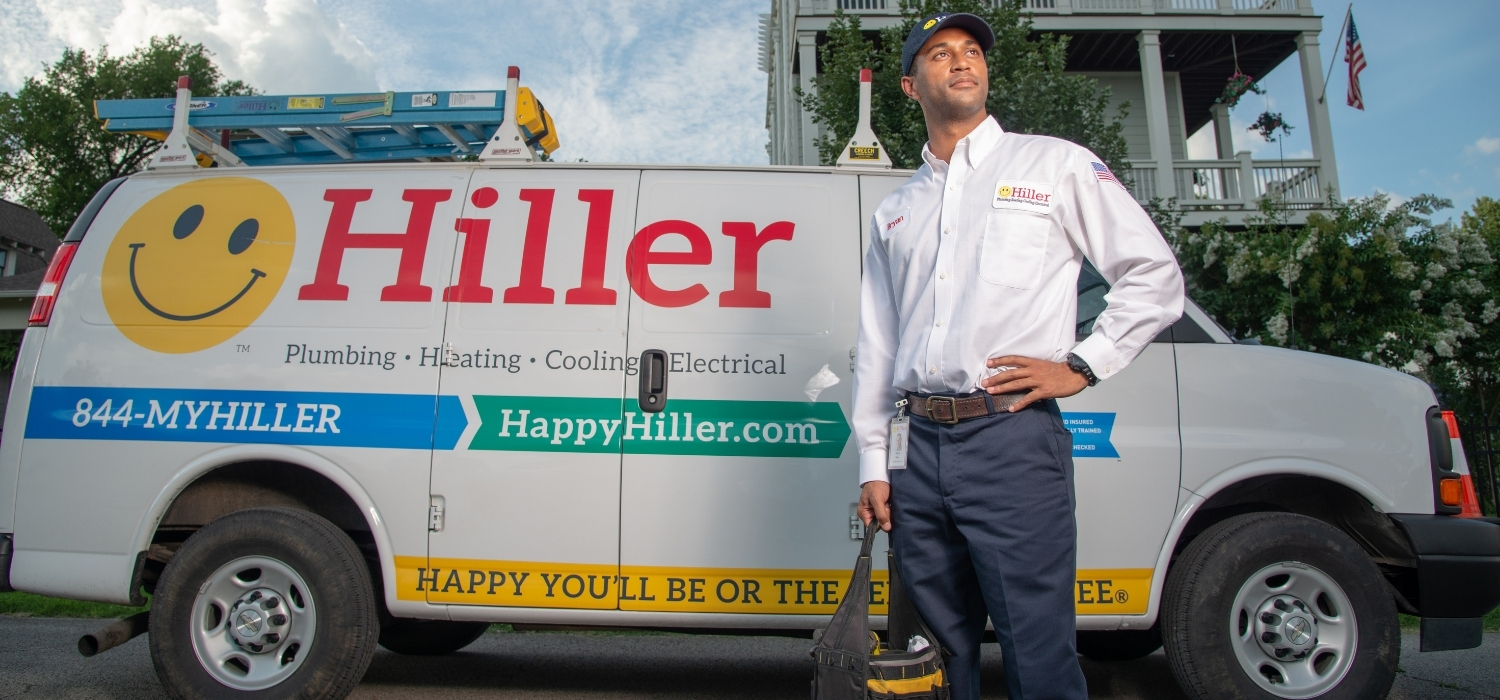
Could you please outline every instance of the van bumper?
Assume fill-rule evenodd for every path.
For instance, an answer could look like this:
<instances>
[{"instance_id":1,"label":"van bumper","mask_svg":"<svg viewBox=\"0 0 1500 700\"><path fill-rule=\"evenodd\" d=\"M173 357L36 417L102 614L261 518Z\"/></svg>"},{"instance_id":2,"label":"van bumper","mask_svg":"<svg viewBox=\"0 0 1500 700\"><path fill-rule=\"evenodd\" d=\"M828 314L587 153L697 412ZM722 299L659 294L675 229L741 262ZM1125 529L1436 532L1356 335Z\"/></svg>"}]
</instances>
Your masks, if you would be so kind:
<instances>
[{"instance_id":1,"label":"van bumper","mask_svg":"<svg viewBox=\"0 0 1500 700\"><path fill-rule=\"evenodd\" d=\"M1391 514L1391 518L1406 536L1416 557L1419 598L1415 603L1422 616L1421 631L1421 651L1438 651L1479 647L1483 638L1482 618L1500 604L1500 525L1487 519L1469 519L1443 515L1411 514Z\"/></svg>"}]
</instances>

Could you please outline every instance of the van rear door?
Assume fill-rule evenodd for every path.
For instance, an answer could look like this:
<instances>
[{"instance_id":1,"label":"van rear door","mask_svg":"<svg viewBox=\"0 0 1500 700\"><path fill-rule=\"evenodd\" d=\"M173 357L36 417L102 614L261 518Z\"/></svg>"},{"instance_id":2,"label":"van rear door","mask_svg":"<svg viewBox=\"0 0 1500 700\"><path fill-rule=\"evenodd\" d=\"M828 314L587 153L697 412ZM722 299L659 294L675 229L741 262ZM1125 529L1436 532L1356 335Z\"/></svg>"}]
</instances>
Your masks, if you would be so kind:
<instances>
[{"instance_id":1,"label":"van rear door","mask_svg":"<svg viewBox=\"0 0 1500 700\"><path fill-rule=\"evenodd\" d=\"M621 402L633 363L626 351L627 310L631 301L624 256L634 232L638 170L544 170L529 168L476 170L464 208L452 281L445 291L447 322L443 344L424 349L430 363L441 363L441 394L459 397L470 425L455 449L434 452L431 489L435 520L430 539L430 568L407 595L425 595L429 602L463 605L615 609L619 540Z\"/></svg>"},{"instance_id":2,"label":"van rear door","mask_svg":"<svg viewBox=\"0 0 1500 700\"><path fill-rule=\"evenodd\" d=\"M624 409L621 514L621 609L711 613L831 613L840 597L858 544L850 539L849 506L856 499L857 453L850 437L851 355L856 335L859 280L858 186L853 174L686 171L644 171L637 226L630 262L633 293L629 345L632 356L659 349L666 378L664 411L643 412L640 381L654 378L644 369L629 385Z\"/></svg>"}]
</instances>

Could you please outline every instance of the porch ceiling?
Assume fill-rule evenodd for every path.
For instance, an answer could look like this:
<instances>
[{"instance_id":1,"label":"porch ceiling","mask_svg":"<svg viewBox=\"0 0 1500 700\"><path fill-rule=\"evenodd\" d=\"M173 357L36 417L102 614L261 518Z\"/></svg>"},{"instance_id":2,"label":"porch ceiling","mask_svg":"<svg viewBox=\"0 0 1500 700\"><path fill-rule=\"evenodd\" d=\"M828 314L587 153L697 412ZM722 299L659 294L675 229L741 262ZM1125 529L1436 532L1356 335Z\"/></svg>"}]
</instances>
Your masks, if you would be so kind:
<instances>
[{"instance_id":1,"label":"porch ceiling","mask_svg":"<svg viewBox=\"0 0 1500 700\"><path fill-rule=\"evenodd\" d=\"M1164 32L1160 35L1162 50L1163 70L1180 74L1186 132L1190 135L1211 120L1210 108L1221 94L1228 79L1234 71L1236 49L1240 71L1259 79L1296 52L1296 32L1233 32ZM1139 72L1140 64L1135 32L1102 32L1070 32L1067 70L1097 72L1119 71Z\"/></svg>"}]
</instances>

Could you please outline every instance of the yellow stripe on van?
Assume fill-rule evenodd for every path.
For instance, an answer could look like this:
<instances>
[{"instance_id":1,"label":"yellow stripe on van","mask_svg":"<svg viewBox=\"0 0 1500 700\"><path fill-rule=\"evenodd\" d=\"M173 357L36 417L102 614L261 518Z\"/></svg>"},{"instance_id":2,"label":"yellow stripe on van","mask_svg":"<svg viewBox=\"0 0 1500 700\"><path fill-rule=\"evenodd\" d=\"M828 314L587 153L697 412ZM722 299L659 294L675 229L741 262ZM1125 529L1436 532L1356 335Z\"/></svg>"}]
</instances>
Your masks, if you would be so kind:
<instances>
[{"instance_id":1,"label":"yellow stripe on van","mask_svg":"<svg viewBox=\"0 0 1500 700\"><path fill-rule=\"evenodd\" d=\"M525 562L400 556L396 556L398 599L445 604L572 609L613 609L656 612L788 614L831 614L845 595L851 571L847 570L703 568ZM1074 591L1077 614L1142 614L1147 611L1153 569L1079 569ZM885 614L889 595L887 572L878 570L872 572L870 613Z\"/></svg>"}]
</instances>

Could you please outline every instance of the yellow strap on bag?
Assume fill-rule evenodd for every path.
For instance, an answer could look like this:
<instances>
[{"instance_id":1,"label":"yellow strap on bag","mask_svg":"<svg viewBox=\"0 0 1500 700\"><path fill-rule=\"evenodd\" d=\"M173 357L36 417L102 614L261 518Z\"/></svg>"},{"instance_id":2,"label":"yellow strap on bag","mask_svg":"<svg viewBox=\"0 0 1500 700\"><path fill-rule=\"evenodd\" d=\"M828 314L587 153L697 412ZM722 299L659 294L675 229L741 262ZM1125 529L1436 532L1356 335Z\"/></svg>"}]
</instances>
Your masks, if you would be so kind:
<instances>
[{"instance_id":1,"label":"yellow strap on bag","mask_svg":"<svg viewBox=\"0 0 1500 700\"><path fill-rule=\"evenodd\" d=\"M875 694L900 696L908 694L923 693L930 694L945 686L943 670L939 670L935 673L911 679L892 680L873 679L867 680L867 687L870 693Z\"/></svg>"}]
</instances>

